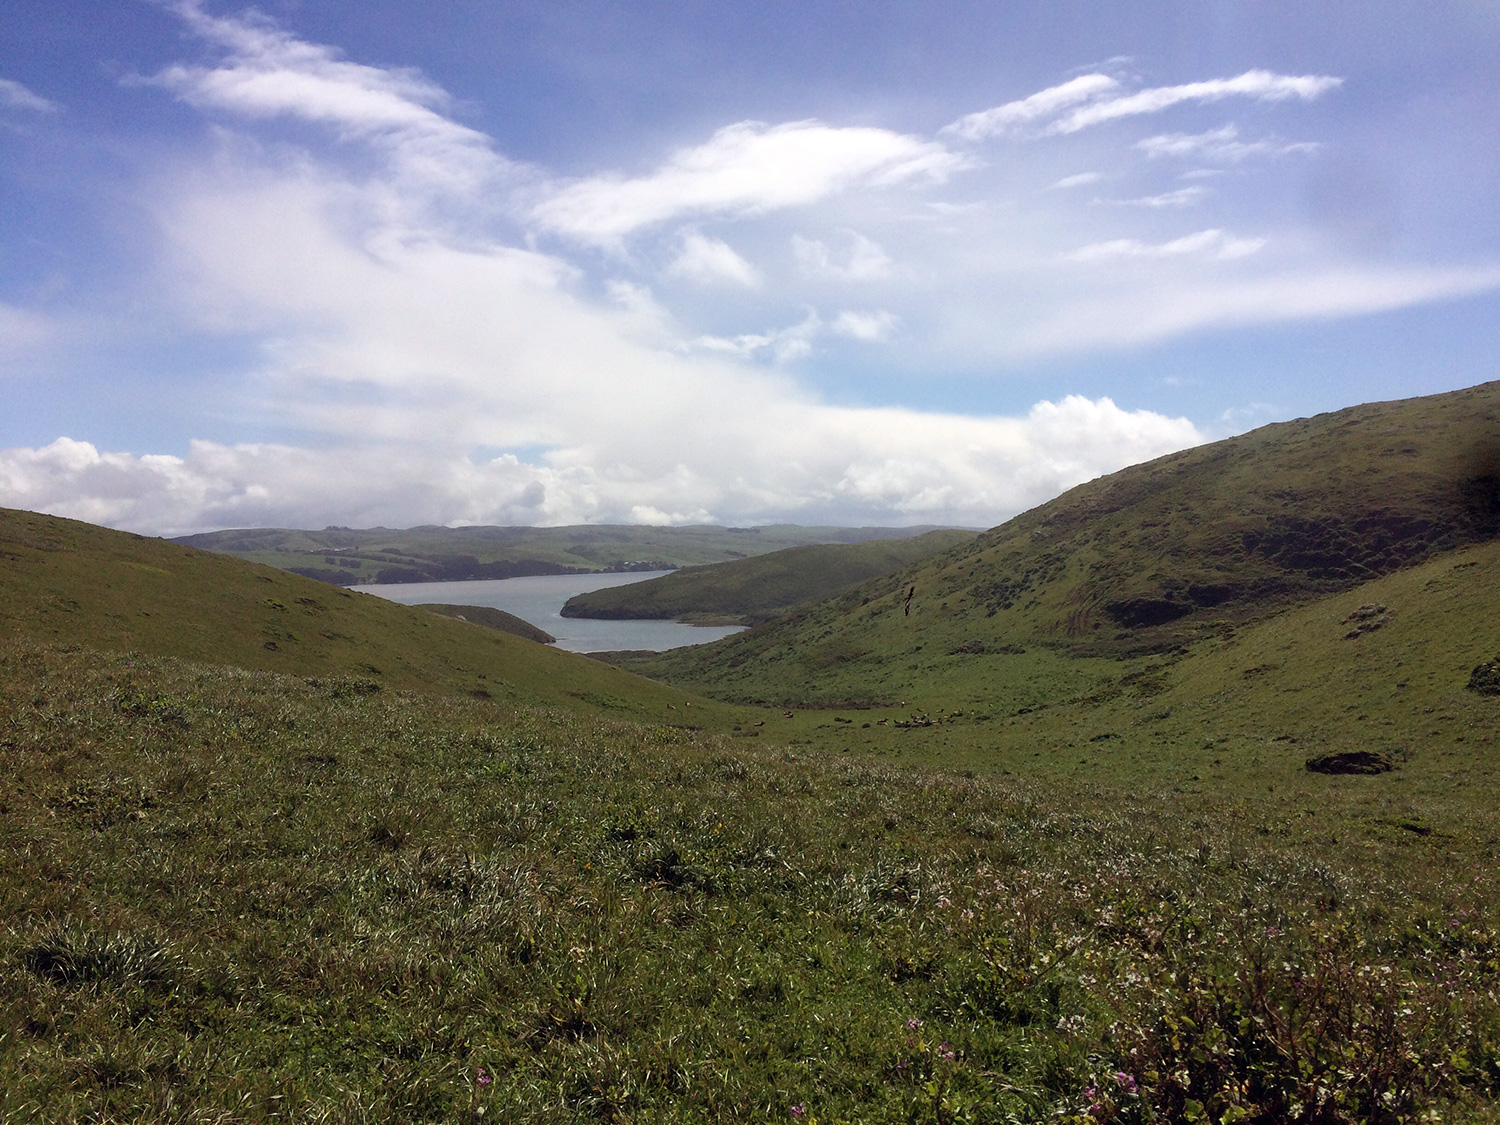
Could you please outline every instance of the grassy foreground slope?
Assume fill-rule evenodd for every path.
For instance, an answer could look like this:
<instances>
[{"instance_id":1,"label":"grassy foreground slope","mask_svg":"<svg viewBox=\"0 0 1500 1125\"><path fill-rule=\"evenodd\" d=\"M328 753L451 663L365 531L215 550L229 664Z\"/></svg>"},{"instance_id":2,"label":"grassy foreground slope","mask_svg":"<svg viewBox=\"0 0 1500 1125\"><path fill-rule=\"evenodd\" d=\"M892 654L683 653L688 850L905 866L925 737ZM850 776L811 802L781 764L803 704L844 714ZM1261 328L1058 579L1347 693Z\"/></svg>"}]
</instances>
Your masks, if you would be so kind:
<instances>
[{"instance_id":1,"label":"grassy foreground slope","mask_svg":"<svg viewBox=\"0 0 1500 1125\"><path fill-rule=\"evenodd\" d=\"M181 537L177 542L287 569L336 584L494 579L543 574L664 569L739 559L800 545L859 542L911 536L927 528L846 528L781 525L742 528L711 526L669 527L584 525L552 528L483 526L354 529L330 527L320 531L269 528L228 530Z\"/></svg>"},{"instance_id":2,"label":"grassy foreground slope","mask_svg":"<svg viewBox=\"0 0 1500 1125\"><path fill-rule=\"evenodd\" d=\"M1393 778L1335 779L1311 818L1281 792L1198 793L943 775L694 732L453 696L345 692L335 683L177 661L40 646L0 639L0 999L0 1118L7 1121L758 1122L1113 1122L1492 1123L1500 1072L1500 899L1493 808L1474 791L1452 790L1489 819L1421 831L1367 825L1362 810L1340 816L1338 793Z\"/></svg>"},{"instance_id":3,"label":"grassy foreground slope","mask_svg":"<svg viewBox=\"0 0 1500 1125\"><path fill-rule=\"evenodd\" d=\"M889 699L916 672L923 683L964 677L974 655L1039 646L1081 656L1166 652L1500 533L1500 384L1491 383L1449 394L1370 405L1277 425L1139 465L1081 486L982 535L972 543L688 656L666 654L642 666L656 675L725 697L791 702Z\"/></svg>"},{"instance_id":4,"label":"grassy foreground slope","mask_svg":"<svg viewBox=\"0 0 1500 1125\"><path fill-rule=\"evenodd\" d=\"M743 560L686 568L643 582L584 593L571 598L561 611L564 617L607 619L674 619L712 624L750 624L772 620L787 608L801 602L828 598L859 582L881 576L972 540L977 533L960 530L939 530L908 538L849 544L834 544L794 547Z\"/></svg>"},{"instance_id":5,"label":"grassy foreground slope","mask_svg":"<svg viewBox=\"0 0 1500 1125\"><path fill-rule=\"evenodd\" d=\"M436 693L484 694L509 703L544 702L646 719L693 716L695 722L726 722L729 712L682 692L510 634L210 552L49 516L0 508L0 634L51 643L168 656L302 676L352 676L371 684Z\"/></svg>"}]
</instances>

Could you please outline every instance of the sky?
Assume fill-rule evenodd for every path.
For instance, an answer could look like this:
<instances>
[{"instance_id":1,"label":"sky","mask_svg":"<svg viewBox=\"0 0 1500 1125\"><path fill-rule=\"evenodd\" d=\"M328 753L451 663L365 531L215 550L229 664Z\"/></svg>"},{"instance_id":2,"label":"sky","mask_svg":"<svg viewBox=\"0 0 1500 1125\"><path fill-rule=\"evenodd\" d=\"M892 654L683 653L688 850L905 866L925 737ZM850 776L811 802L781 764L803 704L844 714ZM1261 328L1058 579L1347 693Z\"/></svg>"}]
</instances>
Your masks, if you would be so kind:
<instances>
[{"instance_id":1,"label":"sky","mask_svg":"<svg viewBox=\"0 0 1500 1125\"><path fill-rule=\"evenodd\" d=\"M361 0L6 0L0 7L0 503L157 535L253 526L647 523L991 526L1090 478L1176 449L1360 402L1441 392L1500 378L1500 5L1491 0L1240 0L922 0Z\"/></svg>"}]
</instances>

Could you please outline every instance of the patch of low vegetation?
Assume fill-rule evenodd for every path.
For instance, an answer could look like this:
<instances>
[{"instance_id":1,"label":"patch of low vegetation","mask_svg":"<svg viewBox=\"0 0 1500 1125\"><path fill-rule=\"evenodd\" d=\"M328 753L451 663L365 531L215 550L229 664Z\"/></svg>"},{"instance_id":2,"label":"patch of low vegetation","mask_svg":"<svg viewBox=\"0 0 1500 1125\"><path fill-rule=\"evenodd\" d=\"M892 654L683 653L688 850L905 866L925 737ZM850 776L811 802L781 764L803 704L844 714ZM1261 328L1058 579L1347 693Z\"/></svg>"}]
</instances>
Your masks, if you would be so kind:
<instances>
[{"instance_id":1,"label":"patch of low vegetation","mask_svg":"<svg viewBox=\"0 0 1500 1125\"><path fill-rule=\"evenodd\" d=\"M1493 808L1480 823L1429 802L1417 833L1329 803L1311 820L1274 794L1219 796L917 770L674 727L270 673L8 641L0 651L0 1050L0 1119L11 1121L185 1120L1014 1122L1019 1121L1486 1122L1500 1085L1500 944Z\"/></svg>"}]
</instances>

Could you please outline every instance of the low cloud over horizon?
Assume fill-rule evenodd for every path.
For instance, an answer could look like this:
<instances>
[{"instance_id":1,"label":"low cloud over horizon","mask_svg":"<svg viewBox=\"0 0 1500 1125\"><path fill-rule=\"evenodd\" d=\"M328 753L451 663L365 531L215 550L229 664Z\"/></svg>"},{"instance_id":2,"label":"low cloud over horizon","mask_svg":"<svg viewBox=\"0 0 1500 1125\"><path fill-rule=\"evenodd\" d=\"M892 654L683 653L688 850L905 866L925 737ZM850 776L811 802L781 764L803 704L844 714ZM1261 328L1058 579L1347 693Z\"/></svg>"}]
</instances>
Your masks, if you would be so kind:
<instances>
[{"instance_id":1,"label":"low cloud over horizon","mask_svg":"<svg viewBox=\"0 0 1500 1125\"><path fill-rule=\"evenodd\" d=\"M1284 73L1262 66L1151 84L1120 59L919 129L814 117L733 120L567 175L511 153L435 75L362 61L262 15L182 0L168 6L192 56L132 70L111 96L173 112L177 134L134 163L122 208L140 220L97 274L0 291L0 386L40 403L53 431L0 450L0 503L161 535L235 526L635 523L995 524L1082 481L1225 434L1224 420L1265 394L1233 387L1195 421L1160 390L1183 373L1163 371L1146 407L1129 381L1049 376L1170 342L1416 309L1500 291L1500 254L1434 252L1395 237L1356 244L1287 193L1288 175L1316 184L1331 117L1313 112L1356 82L1337 73ZM0 120L22 139L68 123L69 94L0 76ZM88 412L88 386L129 410ZM1366 191L1371 224L1396 205Z\"/></svg>"}]
</instances>

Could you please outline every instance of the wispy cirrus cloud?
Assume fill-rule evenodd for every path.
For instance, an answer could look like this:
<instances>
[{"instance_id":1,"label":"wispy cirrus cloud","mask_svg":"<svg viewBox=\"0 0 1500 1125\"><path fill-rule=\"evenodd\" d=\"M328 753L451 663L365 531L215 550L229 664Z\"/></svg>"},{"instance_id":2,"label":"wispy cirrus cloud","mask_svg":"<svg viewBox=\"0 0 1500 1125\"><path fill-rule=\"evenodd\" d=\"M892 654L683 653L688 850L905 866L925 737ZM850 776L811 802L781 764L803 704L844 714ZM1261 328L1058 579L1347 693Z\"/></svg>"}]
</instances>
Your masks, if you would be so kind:
<instances>
[{"instance_id":1,"label":"wispy cirrus cloud","mask_svg":"<svg viewBox=\"0 0 1500 1125\"><path fill-rule=\"evenodd\" d=\"M1208 193L1209 189L1197 184L1166 192L1146 196L1118 199L1100 199L1095 202L1122 206L1156 209L1186 207L1200 202Z\"/></svg>"},{"instance_id":2,"label":"wispy cirrus cloud","mask_svg":"<svg viewBox=\"0 0 1500 1125\"><path fill-rule=\"evenodd\" d=\"M1066 260L1078 262L1094 262L1127 259L1155 258L1159 259L1195 255L1200 255L1225 260L1245 257L1259 251L1267 241L1261 238L1236 238L1219 229L1208 229L1163 243L1149 244L1133 239L1117 239L1087 245L1067 255Z\"/></svg>"},{"instance_id":3,"label":"wispy cirrus cloud","mask_svg":"<svg viewBox=\"0 0 1500 1125\"><path fill-rule=\"evenodd\" d=\"M1104 178L1102 173L1090 171L1071 175L1061 178L1051 185L1053 189L1066 190L1099 182Z\"/></svg>"},{"instance_id":4,"label":"wispy cirrus cloud","mask_svg":"<svg viewBox=\"0 0 1500 1125\"><path fill-rule=\"evenodd\" d=\"M1270 140L1248 142L1239 140L1238 128L1232 122L1220 128L1197 134L1163 134L1141 139L1133 147L1152 158L1173 157L1235 163L1254 157L1274 157L1296 153L1314 153L1322 146L1315 142L1285 142Z\"/></svg>"},{"instance_id":5,"label":"wispy cirrus cloud","mask_svg":"<svg viewBox=\"0 0 1500 1125\"><path fill-rule=\"evenodd\" d=\"M22 110L31 112L54 113L58 111L58 106L51 101L37 94L21 83L12 80L0 78L0 108Z\"/></svg>"},{"instance_id":6,"label":"wispy cirrus cloud","mask_svg":"<svg viewBox=\"0 0 1500 1125\"><path fill-rule=\"evenodd\" d=\"M140 82L162 86L196 108L226 111L249 118L291 118L330 127L346 140L366 141L387 153L405 174L443 188L471 190L510 166L494 152L488 137L452 119L453 99L444 89L413 70L375 67L345 60L336 49L299 39L253 11L234 18L213 16L204 10L200 0L181 0L172 8L202 40L225 51L225 59L212 66L175 64Z\"/></svg>"},{"instance_id":7,"label":"wispy cirrus cloud","mask_svg":"<svg viewBox=\"0 0 1500 1125\"><path fill-rule=\"evenodd\" d=\"M1077 106L1103 98L1120 89L1119 80L1103 74L1087 74L1015 101L990 109L969 114L944 127L940 133L972 141L1024 131L1049 118L1054 119Z\"/></svg>"},{"instance_id":8,"label":"wispy cirrus cloud","mask_svg":"<svg viewBox=\"0 0 1500 1125\"><path fill-rule=\"evenodd\" d=\"M677 151L662 167L642 177L596 176L569 184L538 203L531 215L544 228L580 241L608 245L644 228L678 218L717 215L743 218L790 207L810 205L856 187L888 187L913 180L940 181L969 163L937 143L880 128L830 126L813 120L774 125L745 121L722 127L706 143Z\"/></svg>"},{"instance_id":9,"label":"wispy cirrus cloud","mask_svg":"<svg viewBox=\"0 0 1500 1125\"><path fill-rule=\"evenodd\" d=\"M1119 80L1103 74L1084 75L1016 101L964 116L946 127L940 132L972 142L998 136L1068 134L1121 118L1158 113L1183 103L1209 103L1237 97L1259 101L1312 100L1342 84L1342 78L1312 75L1292 76L1256 69L1234 77L1149 88L1125 94Z\"/></svg>"},{"instance_id":10,"label":"wispy cirrus cloud","mask_svg":"<svg viewBox=\"0 0 1500 1125\"><path fill-rule=\"evenodd\" d=\"M811 276L849 282L866 282L880 280L890 277L894 268L892 260L882 247L872 239L855 231L843 232L846 248L842 254L821 240L794 235L791 242L794 255L800 269Z\"/></svg>"},{"instance_id":11,"label":"wispy cirrus cloud","mask_svg":"<svg viewBox=\"0 0 1500 1125\"><path fill-rule=\"evenodd\" d=\"M724 241L706 236L695 230L684 234L680 251L668 268L669 273L701 285L723 284L727 283L753 289L759 287L763 280L758 270Z\"/></svg>"}]
</instances>

